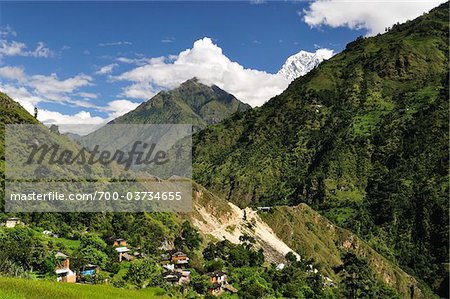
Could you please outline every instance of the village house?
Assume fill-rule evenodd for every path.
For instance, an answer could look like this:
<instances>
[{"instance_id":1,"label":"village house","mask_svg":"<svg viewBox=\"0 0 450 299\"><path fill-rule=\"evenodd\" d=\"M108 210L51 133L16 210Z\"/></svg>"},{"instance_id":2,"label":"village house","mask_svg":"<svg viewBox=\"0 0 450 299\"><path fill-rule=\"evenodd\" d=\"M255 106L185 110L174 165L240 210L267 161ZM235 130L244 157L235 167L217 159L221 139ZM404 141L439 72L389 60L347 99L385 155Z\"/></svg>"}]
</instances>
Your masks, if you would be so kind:
<instances>
[{"instance_id":1,"label":"village house","mask_svg":"<svg viewBox=\"0 0 450 299\"><path fill-rule=\"evenodd\" d=\"M118 238L114 240L113 245L115 247L121 246L122 247L126 247L127 245L127 244L126 240L121 238Z\"/></svg>"},{"instance_id":2,"label":"village house","mask_svg":"<svg viewBox=\"0 0 450 299\"><path fill-rule=\"evenodd\" d=\"M170 261L177 267L186 267L189 263L189 257L185 253L180 251L176 251L171 254L171 258Z\"/></svg>"},{"instance_id":3,"label":"village house","mask_svg":"<svg viewBox=\"0 0 450 299\"><path fill-rule=\"evenodd\" d=\"M80 272L80 276L94 276L98 274L100 270L100 268L98 265L88 264L84 266Z\"/></svg>"},{"instance_id":4,"label":"village house","mask_svg":"<svg viewBox=\"0 0 450 299\"><path fill-rule=\"evenodd\" d=\"M232 285L228 283L227 278L228 278L225 272L221 271L214 271L206 274L210 277L210 282L212 283L212 287L209 290L212 295L217 296L222 295L223 291L227 291L233 294L237 293L237 289L235 289Z\"/></svg>"},{"instance_id":5,"label":"village house","mask_svg":"<svg viewBox=\"0 0 450 299\"><path fill-rule=\"evenodd\" d=\"M227 276L225 272L221 271L213 271L215 272L210 272L206 274L210 277L211 283L218 283L220 284L227 283Z\"/></svg>"},{"instance_id":6,"label":"village house","mask_svg":"<svg viewBox=\"0 0 450 299\"><path fill-rule=\"evenodd\" d=\"M169 271L175 271L175 265L170 263L165 263L161 266L165 269Z\"/></svg>"},{"instance_id":7,"label":"village house","mask_svg":"<svg viewBox=\"0 0 450 299\"><path fill-rule=\"evenodd\" d=\"M18 225L23 225L23 223L20 219L15 217L11 217L11 218L6 218L3 224L6 228L13 228L17 226Z\"/></svg>"},{"instance_id":8,"label":"village house","mask_svg":"<svg viewBox=\"0 0 450 299\"><path fill-rule=\"evenodd\" d=\"M55 272L57 276L57 281L60 282L75 283L76 281L76 273L70 269L70 258L66 255L64 253L58 252L55 255L56 261Z\"/></svg>"},{"instance_id":9,"label":"village house","mask_svg":"<svg viewBox=\"0 0 450 299\"><path fill-rule=\"evenodd\" d=\"M271 207L265 206L261 207L257 207L258 210L263 213L267 213L271 211Z\"/></svg>"},{"instance_id":10,"label":"village house","mask_svg":"<svg viewBox=\"0 0 450 299\"><path fill-rule=\"evenodd\" d=\"M190 271L188 270L181 270L177 269L173 270L173 269L167 271L163 273L163 277L168 283L181 285L180 284L188 283L190 280Z\"/></svg>"},{"instance_id":11,"label":"village house","mask_svg":"<svg viewBox=\"0 0 450 299\"><path fill-rule=\"evenodd\" d=\"M53 231L48 230L44 230L42 233L45 235L56 238L60 237L59 236L58 234L51 232Z\"/></svg>"},{"instance_id":12,"label":"village house","mask_svg":"<svg viewBox=\"0 0 450 299\"><path fill-rule=\"evenodd\" d=\"M181 282L182 274L178 272L174 271L168 271L163 273L163 277L165 281L171 284L181 284Z\"/></svg>"},{"instance_id":13,"label":"village house","mask_svg":"<svg viewBox=\"0 0 450 299\"><path fill-rule=\"evenodd\" d=\"M181 284L186 283L190 281L190 271L185 269L188 265L189 261L189 257L183 252L172 249L174 250L169 250L165 253L161 254L161 263L163 268L167 270L163 275L163 278L168 282L172 284Z\"/></svg>"},{"instance_id":14,"label":"village house","mask_svg":"<svg viewBox=\"0 0 450 299\"><path fill-rule=\"evenodd\" d=\"M222 289L220 284L218 283L213 283L212 287L209 288L209 291L212 295L217 296L221 295L222 293Z\"/></svg>"},{"instance_id":15,"label":"village house","mask_svg":"<svg viewBox=\"0 0 450 299\"><path fill-rule=\"evenodd\" d=\"M129 254L130 250L129 248L125 247L117 247L115 249L118 254L118 261L121 262L124 260L129 261L131 261L135 259L135 258L133 255Z\"/></svg>"}]
</instances>

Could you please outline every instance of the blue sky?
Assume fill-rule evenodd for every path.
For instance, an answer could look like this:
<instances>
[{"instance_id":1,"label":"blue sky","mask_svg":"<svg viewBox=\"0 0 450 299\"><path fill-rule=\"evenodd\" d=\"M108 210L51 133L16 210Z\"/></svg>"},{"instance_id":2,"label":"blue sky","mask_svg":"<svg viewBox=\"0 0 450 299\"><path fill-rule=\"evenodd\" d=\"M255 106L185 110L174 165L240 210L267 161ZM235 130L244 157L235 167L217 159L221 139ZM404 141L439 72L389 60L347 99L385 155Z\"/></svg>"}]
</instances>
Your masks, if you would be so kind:
<instances>
[{"instance_id":1,"label":"blue sky","mask_svg":"<svg viewBox=\"0 0 450 299\"><path fill-rule=\"evenodd\" d=\"M99 123L124 113L160 90L174 87L191 74L204 73L205 65L212 69L222 66L235 72L218 77L241 77L246 86L237 84L230 78L223 82L212 75L210 82L229 89L243 101L258 105L284 89L284 82L273 83L273 88L253 98L247 98L259 87L275 81L272 75L278 71L289 56L303 50L314 52L319 48L327 48L339 53L346 44L360 35L375 34L388 23L413 17L437 4L410 4L402 15L385 17L382 10L378 14L362 5L351 11L341 6L342 14L327 16L334 8L320 0L307 2L299 1L276 1L257 4L242 1L212 2L154 2L0 2L0 88L15 98L29 111L35 105L41 110L42 121L70 122L85 117L87 122ZM193 49L181 60L180 53L187 49ZM257 74L250 73L248 69L259 70ZM77 118L71 116L84 112Z\"/></svg>"}]
</instances>

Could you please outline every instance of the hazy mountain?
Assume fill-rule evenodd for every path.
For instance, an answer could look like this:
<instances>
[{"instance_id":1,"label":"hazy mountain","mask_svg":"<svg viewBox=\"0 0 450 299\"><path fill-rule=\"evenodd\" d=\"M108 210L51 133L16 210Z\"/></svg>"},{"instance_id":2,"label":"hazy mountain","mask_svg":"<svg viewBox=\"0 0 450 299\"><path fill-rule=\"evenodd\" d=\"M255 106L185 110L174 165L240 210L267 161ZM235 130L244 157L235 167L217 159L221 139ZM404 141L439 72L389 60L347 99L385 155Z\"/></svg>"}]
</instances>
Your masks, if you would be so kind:
<instances>
[{"instance_id":1,"label":"hazy mountain","mask_svg":"<svg viewBox=\"0 0 450 299\"><path fill-rule=\"evenodd\" d=\"M300 52L289 57L281 68L278 73L283 76L287 79L291 81L297 78L306 74L317 66L323 61L331 58L333 54L333 50L324 49L320 49L313 53L305 51L300 51Z\"/></svg>"},{"instance_id":2,"label":"hazy mountain","mask_svg":"<svg viewBox=\"0 0 450 299\"><path fill-rule=\"evenodd\" d=\"M261 107L232 117L217 125L207 128L194 137L194 178L209 189L241 206L308 203L339 225L352 229L380 250L425 281L437 292L448 282L443 265L448 259L448 122L449 96L448 92L449 16L447 3L418 18L401 25L396 25L385 34L369 38L360 38L348 44L343 52L322 63L306 75L297 79L280 95L275 97Z\"/></svg>"}]
</instances>

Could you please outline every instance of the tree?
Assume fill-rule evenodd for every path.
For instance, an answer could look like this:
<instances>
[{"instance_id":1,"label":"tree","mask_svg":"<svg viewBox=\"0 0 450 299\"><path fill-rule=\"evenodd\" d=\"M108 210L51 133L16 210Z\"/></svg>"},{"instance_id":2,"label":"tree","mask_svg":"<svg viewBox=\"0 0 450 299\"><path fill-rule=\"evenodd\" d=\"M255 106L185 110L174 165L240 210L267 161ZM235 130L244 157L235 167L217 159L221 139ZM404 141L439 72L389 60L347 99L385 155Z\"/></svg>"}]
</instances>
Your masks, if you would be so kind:
<instances>
[{"instance_id":1,"label":"tree","mask_svg":"<svg viewBox=\"0 0 450 299\"><path fill-rule=\"evenodd\" d=\"M257 267L254 268L247 267L234 270L231 275L232 280L238 284L240 288L238 292L239 297L242 298L254 299L266 297L270 297L274 295L274 291L271 285L262 275L263 271L259 270L261 269Z\"/></svg>"},{"instance_id":2,"label":"tree","mask_svg":"<svg viewBox=\"0 0 450 299\"><path fill-rule=\"evenodd\" d=\"M138 288L144 288L149 285L151 286L156 285L161 272L158 266L154 260L148 259L144 259L140 260L137 260L131 263L130 267L125 277L126 280L133 284Z\"/></svg>"},{"instance_id":3,"label":"tree","mask_svg":"<svg viewBox=\"0 0 450 299\"><path fill-rule=\"evenodd\" d=\"M399 298L398 294L391 288L376 279L374 274L366 260L357 256L352 252L346 252L342 258L343 264L340 271L341 275L343 275L344 294L346 298Z\"/></svg>"},{"instance_id":4,"label":"tree","mask_svg":"<svg viewBox=\"0 0 450 299\"><path fill-rule=\"evenodd\" d=\"M89 264L93 264L97 265L101 268L104 268L106 266L108 259L108 255L102 251L95 247L90 245L91 246L83 247L78 251L77 258L78 264L78 268L82 268L84 265Z\"/></svg>"},{"instance_id":5,"label":"tree","mask_svg":"<svg viewBox=\"0 0 450 299\"><path fill-rule=\"evenodd\" d=\"M291 251L287 253L285 257L288 262L293 263L297 261L297 256Z\"/></svg>"},{"instance_id":6,"label":"tree","mask_svg":"<svg viewBox=\"0 0 450 299\"><path fill-rule=\"evenodd\" d=\"M208 290L208 288L212 286L210 279L207 275L201 275L196 271L193 269L191 272L190 284L197 293L201 294L205 294Z\"/></svg>"},{"instance_id":7,"label":"tree","mask_svg":"<svg viewBox=\"0 0 450 299\"><path fill-rule=\"evenodd\" d=\"M41 239L37 237L33 230L27 227L18 227L14 228L4 229L0 228L0 261L9 260L25 270L31 270L39 265L45 258L45 248Z\"/></svg>"},{"instance_id":8,"label":"tree","mask_svg":"<svg viewBox=\"0 0 450 299\"><path fill-rule=\"evenodd\" d=\"M91 247L101 251L104 251L107 246L107 245L104 240L101 239L97 234L89 233L81 236L80 241L80 248L87 247Z\"/></svg>"},{"instance_id":9,"label":"tree","mask_svg":"<svg viewBox=\"0 0 450 299\"><path fill-rule=\"evenodd\" d=\"M163 224L152 218L148 215L144 214L144 215L133 223L132 229L130 231L130 242L134 245L140 247L142 252L145 253L150 254L154 253L165 239L167 233L164 229Z\"/></svg>"},{"instance_id":10,"label":"tree","mask_svg":"<svg viewBox=\"0 0 450 299\"><path fill-rule=\"evenodd\" d=\"M198 233L197 229L192 226L189 221L184 221L181 227L180 235L175 239L175 246L180 247L184 245L190 250L194 250L198 248L202 242L202 238L200 234Z\"/></svg>"}]
</instances>

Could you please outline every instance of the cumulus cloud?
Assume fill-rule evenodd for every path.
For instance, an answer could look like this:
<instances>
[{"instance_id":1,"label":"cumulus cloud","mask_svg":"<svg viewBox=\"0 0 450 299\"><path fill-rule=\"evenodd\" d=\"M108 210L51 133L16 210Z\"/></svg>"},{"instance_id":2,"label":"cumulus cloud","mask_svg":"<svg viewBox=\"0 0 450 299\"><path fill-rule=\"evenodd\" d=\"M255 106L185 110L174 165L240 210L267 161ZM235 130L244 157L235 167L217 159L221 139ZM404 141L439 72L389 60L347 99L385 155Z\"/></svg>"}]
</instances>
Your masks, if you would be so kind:
<instances>
[{"instance_id":1,"label":"cumulus cloud","mask_svg":"<svg viewBox=\"0 0 450 299\"><path fill-rule=\"evenodd\" d=\"M9 84L2 84L5 86L15 94L18 90L22 90L18 97L23 98L39 98L41 102L51 102L64 103L76 106L86 107L87 104L80 101L73 100L72 96L77 95L78 89L87 86L93 85L91 77L83 74L79 74L73 77L60 80L56 74L44 75L27 75L23 68L11 66L0 67L0 77L7 80ZM93 98L95 95L91 93L86 93L80 96L87 98ZM25 97L23 92L25 90L30 94ZM79 103L83 103L83 105L79 105ZM13 86L17 89L12 89Z\"/></svg>"},{"instance_id":2,"label":"cumulus cloud","mask_svg":"<svg viewBox=\"0 0 450 299\"><path fill-rule=\"evenodd\" d=\"M7 66L0 68L0 77L11 80L16 80L21 81L25 79L26 77L23 68L19 67Z\"/></svg>"},{"instance_id":3,"label":"cumulus cloud","mask_svg":"<svg viewBox=\"0 0 450 299\"><path fill-rule=\"evenodd\" d=\"M247 69L236 62L232 61L223 54L221 48L214 44L210 38L203 38L195 42L192 48L184 51L175 56L161 57L150 60L145 64L115 77L116 80L129 81L133 84L123 89L123 95L130 98L147 99L161 88L171 89L177 86L186 80L196 77L202 82L209 85L214 84L233 94L242 101L254 106L261 105L272 97L282 92L290 82L282 76L252 69Z\"/></svg>"},{"instance_id":4,"label":"cumulus cloud","mask_svg":"<svg viewBox=\"0 0 450 299\"><path fill-rule=\"evenodd\" d=\"M91 77L83 74L79 74L73 77L68 78L61 81L55 73L48 75L37 75L29 76L24 84L28 86L33 88L38 95L51 100L55 101L66 100L68 96L81 87L93 85Z\"/></svg>"},{"instance_id":5,"label":"cumulus cloud","mask_svg":"<svg viewBox=\"0 0 450 299\"><path fill-rule=\"evenodd\" d=\"M19 102L29 113L33 113L34 108L38 103L42 101L42 99L37 96L32 94L28 89L22 86L17 86L10 84L0 84L0 90L5 93L7 94L13 99Z\"/></svg>"},{"instance_id":6,"label":"cumulus cloud","mask_svg":"<svg viewBox=\"0 0 450 299\"><path fill-rule=\"evenodd\" d=\"M136 108L141 104L139 103L138 103L123 99L119 99L121 100L115 100L110 102L105 106L100 109L108 113L108 120L111 120L123 115L128 112L135 109Z\"/></svg>"},{"instance_id":7,"label":"cumulus cloud","mask_svg":"<svg viewBox=\"0 0 450 299\"><path fill-rule=\"evenodd\" d=\"M25 50L27 46L23 43L15 41L0 40L0 56L27 56L23 54L27 52Z\"/></svg>"},{"instance_id":8,"label":"cumulus cloud","mask_svg":"<svg viewBox=\"0 0 450 299\"><path fill-rule=\"evenodd\" d=\"M118 66L118 64L114 63L101 67L96 73L96 74L101 75L111 74L114 68Z\"/></svg>"},{"instance_id":9,"label":"cumulus cloud","mask_svg":"<svg viewBox=\"0 0 450 299\"><path fill-rule=\"evenodd\" d=\"M80 107L93 109L97 111L107 113L106 117L96 116L89 111L83 110L73 114L66 114L59 112L40 108L38 111L38 120L47 125L54 124L58 125L62 133L67 132L71 132L83 135L91 132L110 121L136 108L141 103L138 103L123 99L110 101L104 106L95 105L89 101L70 99L67 101ZM35 113L33 108L43 101L42 97L37 96L27 88L23 86L15 86L11 84L0 84L0 90L8 95L16 101L31 114Z\"/></svg>"},{"instance_id":10,"label":"cumulus cloud","mask_svg":"<svg viewBox=\"0 0 450 299\"><path fill-rule=\"evenodd\" d=\"M107 103L103 106L94 104L89 100L97 98L97 94L77 90L82 87L92 85L92 78L88 76L81 74L62 80L60 80L56 74L46 75L27 75L23 68L8 66L0 67L0 77L5 79L9 82L5 83L0 82L0 90L8 95L19 103L30 113L34 114L34 107L40 107L39 103L50 102L72 106L81 107L83 110L73 114L66 114L59 112L39 108L38 119L45 124L59 124L61 132L72 132L80 134L85 134L94 130L99 126L136 108L141 103L138 103L123 99L114 100ZM92 110L105 113L106 117L97 116L92 114ZM87 111L83 109L91 109L91 111Z\"/></svg>"},{"instance_id":11,"label":"cumulus cloud","mask_svg":"<svg viewBox=\"0 0 450 299\"><path fill-rule=\"evenodd\" d=\"M41 108L38 112L38 120L45 124L70 125L100 125L105 123L105 119L101 117L97 116L93 116L90 112L84 110L72 115L60 113L60 112L46 110Z\"/></svg>"},{"instance_id":12,"label":"cumulus cloud","mask_svg":"<svg viewBox=\"0 0 450 299\"><path fill-rule=\"evenodd\" d=\"M305 22L312 27L317 27L321 25L327 25L333 27L347 27L351 29L367 29L369 35L373 35L384 32L385 28L389 27L398 22L401 23L415 18L446 1L444 0L417 0L413 1L407 0L385 1L371 0L358 1L332 0L317 0L310 3L309 8L299 12Z\"/></svg>"}]
</instances>

